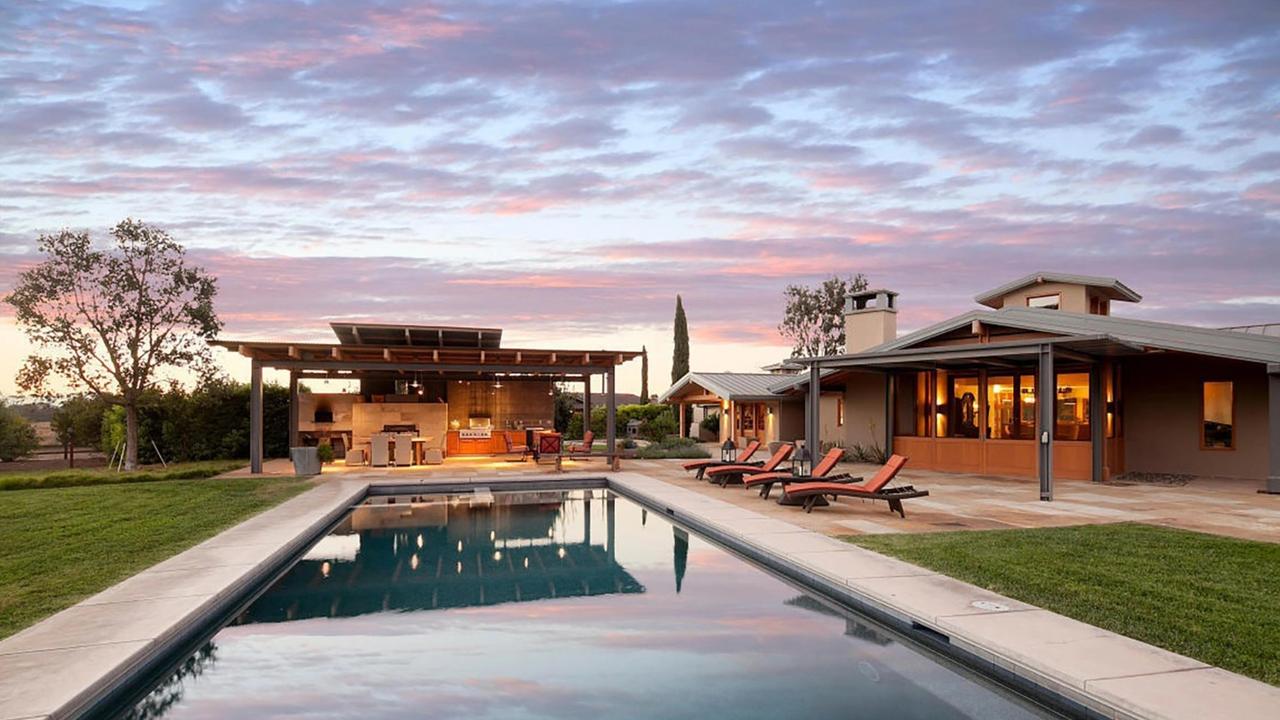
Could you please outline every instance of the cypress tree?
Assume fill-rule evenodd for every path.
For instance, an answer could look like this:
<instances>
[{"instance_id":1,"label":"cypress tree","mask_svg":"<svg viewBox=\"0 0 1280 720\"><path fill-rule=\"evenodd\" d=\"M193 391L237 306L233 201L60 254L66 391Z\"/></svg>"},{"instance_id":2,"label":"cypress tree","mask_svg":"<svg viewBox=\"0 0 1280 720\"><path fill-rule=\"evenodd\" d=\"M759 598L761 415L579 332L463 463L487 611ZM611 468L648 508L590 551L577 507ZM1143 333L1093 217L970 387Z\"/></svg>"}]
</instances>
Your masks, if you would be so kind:
<instances>
[{"instance_id":1,"label":"cypress tree","mask_svg":"<svg viewBox=\"0 0 1280 720\"><path fill-rule=\"evenodd\" d=\"M673 384L689 372L689 341L687 321L681 296L677 294L677 299L674 323L674 346L672 370L672 380Z\"/></svg>"},{"instance_id":2,"label":"cypress tree","mask_svg":"<svg viewBox=\"0 0 1280 720\"><path fill-rule=\"evenodd\" d=\"M648 379L649 369L649 363L647 353L647 347L642 346L642 360L641 371L642 375L641 382L641 404L648 404L650 400Z\"/></svg>"}]
</instances>

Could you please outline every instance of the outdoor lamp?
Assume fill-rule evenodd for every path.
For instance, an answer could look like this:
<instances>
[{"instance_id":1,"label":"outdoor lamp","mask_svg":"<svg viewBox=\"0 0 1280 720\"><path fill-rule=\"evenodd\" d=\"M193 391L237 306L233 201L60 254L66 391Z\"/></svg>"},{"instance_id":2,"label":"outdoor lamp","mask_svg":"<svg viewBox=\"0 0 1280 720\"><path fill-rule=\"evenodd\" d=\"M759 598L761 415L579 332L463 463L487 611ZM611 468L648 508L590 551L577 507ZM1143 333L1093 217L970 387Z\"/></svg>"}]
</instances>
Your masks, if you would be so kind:
<instances>
[{"instance_id":1,"label":"outdoor lamp","mask_svg":"<svg viewBox=\"0 0 1280 720\"><path fill-rule=\"evenodd\" d=\"M791 468L793 476L802 477L808 477L811 473L811 455L806 446L800 446L792 456L791 464Z\"/></svg>"},{"instance_id":2,"label":"outdoor lamp","mask_svg":"<svg viewBox=\"0 0 1280 720\"><path fill-rule=\"evenodd\" d=\"M736 446L732 439L728 439L721 447L721 460L724 462L733 462L736 458Z\"/></svg>"}]
</instances>

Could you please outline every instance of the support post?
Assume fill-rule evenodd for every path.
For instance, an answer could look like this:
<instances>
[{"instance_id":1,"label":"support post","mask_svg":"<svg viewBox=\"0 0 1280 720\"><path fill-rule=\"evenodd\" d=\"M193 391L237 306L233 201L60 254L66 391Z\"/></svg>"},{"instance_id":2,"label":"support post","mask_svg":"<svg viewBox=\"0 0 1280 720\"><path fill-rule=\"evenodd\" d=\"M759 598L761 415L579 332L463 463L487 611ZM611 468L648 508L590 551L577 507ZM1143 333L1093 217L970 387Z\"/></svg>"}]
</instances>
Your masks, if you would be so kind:
<instances>
[{"instance_id":1,"label":"support post","mask_svg":"<svg viewBox=\"0 0 1280 720\"><path fill-rule=\"evenodd\" d=\"M1040 501L1051 501L1053 496L1052 459L1052 445L1055 426L1056 383L1052 345L1040 345L1037 387L1037 440L1040 489Z\"/></svg>"},{"instance_id":2,"label":"support post","mask_svg":"<svg viewBox=\"0 0 1280 720\"><path fill-rule=\"evenodd\" d=\"M1090 397L1089 412L1092 467L1091 477L1092 482L1100 483L1105 481L1105 412L1106 402L1103 381L1103 364L1095 362L1090 369Z\"/></svg>"},{"instance_id":3,"label":"support post","mask_svg":"<svg viewBox=\"0 0 1280 720\"><path fill-rule=\"evenodd\" d=\"M678 405L679 437L684 438L688 437L688 422L686 412L686 404L681 401Z\"/></svg>"},{"instance_id":4,"label":"support post","mask_svg":"<svg viewBox=\"0 0 1280 720\"><path fill-rule=\"evenodd\" d=\"M591 398L591 380L592 376L589 373L584 376L583 416L583 430L584 434L591 429L591 415L592 411Z\"/></svg>"},{"instance_id":5,"label":"support post","mask_svg":"<svg viewBox=\"0 0 1280 720\"><path fill-rule=\"evenodd\" d=\"M820 450L820 433L821 371L819 366L816 362L810 365L809 374L809 384L806 402L805 446L809 452L810 458L816 460L817 454Z\"/></svg>"},{"instance_id":6,"label":"support post","mask_svg":"<svg viewBox=\"0 0 1280 720\"><path fill-rule=\"evenodd\" d=\"M301 446L299 432L299 415L300 411L298 403L299 398L297 374L295 370L290 370L289 375L289 414L288 419L289 425L288 430L289 448Z\"/></svg>"},{"instance_id":7,"label":"support post","mask_svg":"<svg viewBox=\"0 0 1280 720\"><path fill-rule=\"evenodd\" d=\"M606 393L606 432L607 452L611 455L616 452L616 406L615 383L615 367L610 367L607 372L606 379L607 388Z\"/></svg>"},{"instance_id":8,"label":"support post","mask_svg":"<svg viewBox=\"0 0 1280 720\"><path fill-rule=\"evenodd\" d=\"M263 470L263 400L262 367L259 361L255 359L251 364L250 411L250 470L252 474L261 474Z\"/></svg>"},{"instance_id":9,"label":"support post","mask_svg":"<svg viewBox=\"0 0 1280 720\"><path fill-rule=\"evenodd\" d=\"M1262 491L1271 494L1280 494L1280 364L1273 364L1268 366L1268 405L1269 409L1268 430L1269 467L1266 488Z\"/></svg>"},{"instance_id":10,"label":"support post","mask_svg":"<svg viewBox=\"0 0 1280 720\"><path fill-rule=\"evenodd\" d=\"M612 494L606 494L606 530L607 558L610 563L616 562L616 543L615 500Z\"/></svg>"},{"instance_id":11,"label":"support post","mask_svg":"<svg viewBox=\"0 0 1280 720\"><path fill-rule=\"evenodd\" d=\"M890 373L884 373L885 385L885 410L884 414L885 420L885 452L886 458L894 454L893 439L893 430L895 422L895 399L894 376ZM848 409L846 405L846 414Z\"/></svg>"}]
</instances>

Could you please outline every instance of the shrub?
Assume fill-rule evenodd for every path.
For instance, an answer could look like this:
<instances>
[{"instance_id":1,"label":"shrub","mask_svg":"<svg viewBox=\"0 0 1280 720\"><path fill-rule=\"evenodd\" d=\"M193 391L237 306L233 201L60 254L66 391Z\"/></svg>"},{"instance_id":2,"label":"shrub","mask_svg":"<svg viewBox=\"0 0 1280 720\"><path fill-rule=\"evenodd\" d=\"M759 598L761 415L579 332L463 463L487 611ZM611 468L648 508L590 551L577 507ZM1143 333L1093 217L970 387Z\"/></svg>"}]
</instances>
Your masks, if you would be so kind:
<instances>
[{"instance_id":1,"label":"shrub","mask_svg":"<svg viewBox=\"0 0 1280 720\"><path fill-rule=\"evenodd\" d=\"M38 445L34 429L30 422L6 405L0 402L0 461L9 462L22 458L32 453Z\"/></svg>"},{"instance_id":2,"label":"shrub","mask_svg":"<svg viewBox=\"0 0 1280 720\"><path fill-rule=\"evenodd\" d=\"M321 442L317 447L317 454L321 463L330 463L334 461L335 455L332 445L327 442Z\"/></svg>"},{"instance_id":3,"label":"shrub","mask_svg":"<svg viewBox=\"0 0 1280 720\"><path fill-rule=\"evenodd\" d=\"M710 434L718 436L720 428L720 414L717 413L708 415L701 420L700 425L701 429Z\"/></svg>"},{"instance_id":4,"label":"shrub","mask_svg":"<svg viewBox=\"0 0 1280 720\"><path fill-rule=\"evenodd\" d=\"M690 459L709 458L710 454L693 440L672 435L667 437L644 448L640 448L636 454L636 458L647 459L684 458Z\"/></svg>"}]
</instances>

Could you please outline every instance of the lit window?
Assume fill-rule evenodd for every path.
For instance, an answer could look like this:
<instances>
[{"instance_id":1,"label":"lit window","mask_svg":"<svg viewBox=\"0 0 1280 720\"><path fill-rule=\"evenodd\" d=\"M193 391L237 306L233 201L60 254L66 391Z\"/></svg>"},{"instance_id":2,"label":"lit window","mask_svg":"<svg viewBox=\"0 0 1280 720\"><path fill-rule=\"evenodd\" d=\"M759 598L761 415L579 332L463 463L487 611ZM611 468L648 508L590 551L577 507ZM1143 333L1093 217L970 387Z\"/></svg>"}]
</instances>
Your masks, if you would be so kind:
<instances>
[{"instance_id":1,"label":"lit window","mask_svg":"<svg viewBox=\"0 0 1280 720\"><path fill-rule=\"evenodd\" d=\"M1202 428L1202 448L1229 449L1234 448L1234 408L1233 383L1229 381L1208 381L1203 383Z\"/></svg>"},{"instance_id":2,"label":"lit window","mask_svg":"<svg viewBox=\"0 0 1280 720\"><path fill-rule=\"evenodd\" d=\"M1035 435L1035 379L1033 375L1020 376L992 376L988 378L987 393L988 421L987 436L991 439L1032 439Z\"/></svg>"},{"instance_id":3,"label":"lit window","mask_svg":"<svg viewBox=\"0 0 1280 720\"><path fill-rule=\"evenodd\" d=\"M1027 300L1027 307L1031 308L1050 309L1056 310L1060 308L1060 294L1030 297Z\"/></svg>"},{"instance_id":4,"label":"lit window","mask_svg":"<svg viewBox=\"0 0 1280 720\"><path fill-rule=\"evenodd\" d=\"M1089 373L1060 373L1057 377L1057 393L1055 439L1069 441L1090 441Z\"/></svg>"},{"instance_id":5,"label":"lit window","mask_svg":"<svg viewBox=\"0 0 1280 720\"><path fill-rule=\"evenodd\" d=\"M949 386L950 391L948 399L950 437L979 438L979 382L977 377L965 376L951 376Z\"/></svg>"}]
</instances>

